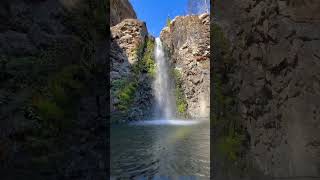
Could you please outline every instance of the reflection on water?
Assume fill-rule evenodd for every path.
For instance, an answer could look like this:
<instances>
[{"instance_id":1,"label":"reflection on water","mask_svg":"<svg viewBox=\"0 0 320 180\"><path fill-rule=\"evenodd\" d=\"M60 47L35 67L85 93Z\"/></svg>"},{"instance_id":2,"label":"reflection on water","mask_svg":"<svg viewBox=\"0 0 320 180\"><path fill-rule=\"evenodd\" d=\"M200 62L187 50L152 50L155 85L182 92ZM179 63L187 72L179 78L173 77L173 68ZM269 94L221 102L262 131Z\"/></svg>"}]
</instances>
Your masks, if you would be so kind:
<instances>
[{"instance_id":1,"label":"reflection on water","mask_svg":"<svg viewBox=\"0 0 320 180\"><path fill-rule=\"evenodd\" d=\"M158 121L148 121L135 123L127 125L114 125L111 129L111 176L123 179L141 179L145 178L162 179L178 179L209 179L210 165L210 146L209 131L209 122L175 120L167 121L160 120Z\"/></svg>"}]
</instances>

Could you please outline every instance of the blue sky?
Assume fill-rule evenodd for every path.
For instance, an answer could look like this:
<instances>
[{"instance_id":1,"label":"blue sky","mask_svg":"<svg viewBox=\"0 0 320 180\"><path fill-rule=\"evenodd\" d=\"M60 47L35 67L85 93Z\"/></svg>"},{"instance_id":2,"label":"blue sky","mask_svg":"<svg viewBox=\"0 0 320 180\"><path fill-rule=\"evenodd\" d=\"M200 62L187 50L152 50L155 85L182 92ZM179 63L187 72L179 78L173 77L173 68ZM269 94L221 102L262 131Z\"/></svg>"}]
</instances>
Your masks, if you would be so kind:
<instances>
[{"instance_id":1,"label":"blue sky","mask_svg":"<svg viewBox=\"0 0 320 180\"><path fill-rule=\"evenodd\" d=\"M172 20L175 16L187 14L186 13L187 5L187 0L130 0L131 3L138 17L138 19L146 22L149 33L155 37L159 37L160 31L161 33L162 28L166 26L166 22L168 15Z\"/></svg>"}]
</instances>

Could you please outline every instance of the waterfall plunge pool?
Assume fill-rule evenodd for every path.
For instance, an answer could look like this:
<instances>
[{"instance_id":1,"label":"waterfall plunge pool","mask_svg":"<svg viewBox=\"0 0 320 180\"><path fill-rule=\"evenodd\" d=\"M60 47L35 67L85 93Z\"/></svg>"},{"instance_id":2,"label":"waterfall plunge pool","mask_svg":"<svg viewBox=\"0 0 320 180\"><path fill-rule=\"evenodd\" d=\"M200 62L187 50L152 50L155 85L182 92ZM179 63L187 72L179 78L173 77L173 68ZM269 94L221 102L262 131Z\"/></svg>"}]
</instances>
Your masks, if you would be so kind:
<instances>
[{"instance_id":1,"label":"waterfall plunge pool","mask_svg":"<svg viewBox=\"0 0 320 180\"><path fill-rule=\"evenodd\" d=\"M197 124L201 122L200 120L187 120L171 119L168 120L162 119L158 120L152 120L140 121L129 123L132 125L173 125L180 126L193 125Z\"/></svg>"},{"instance_id":2,"label":"waterfall plunge pool","mask_svg":"<svg viewBox=\"0 0 320 180\"><path fill-rule=\"evenodd\" d=\"M152 120L150 121L138 121L133 123L112 125L111 130L111 157L111 179L167 179L201 179L205 180L209 179L210 171L210 134L209 121L195 120Z\"/></svg>"},{"instance_id":3,"label":"waterfall plunge pool","mask_svg":"<svg viewBox=\"0 0 320 180\"><path fill-rule=\"evenodd\" d=\"M142 121L137 121L126 124L111 125L111 137L110 141L111 149L111 179L135 179L139 180L150 179L166 180L170 179L209 179L210 171L210 128L209 120L185 120L175 119L176 105L174 94L175 85L170 76L170 69L169 62L166 56L160 39L156 37L156 43L154 52L157 69L155 79L153 85L153 92L155 96L156 106L154 107L155 113L154 120Z\"/></svg>"}]
</instances>

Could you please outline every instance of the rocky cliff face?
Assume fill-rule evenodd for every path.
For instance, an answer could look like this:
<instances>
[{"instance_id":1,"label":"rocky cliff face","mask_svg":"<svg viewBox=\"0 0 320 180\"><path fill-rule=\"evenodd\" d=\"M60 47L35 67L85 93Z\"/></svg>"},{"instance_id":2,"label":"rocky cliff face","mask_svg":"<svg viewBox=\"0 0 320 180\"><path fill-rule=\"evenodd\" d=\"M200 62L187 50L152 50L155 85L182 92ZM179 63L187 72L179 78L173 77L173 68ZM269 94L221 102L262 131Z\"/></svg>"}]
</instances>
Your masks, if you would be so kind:
<instances>
[{"instance_id":1,"label":"rocky cliff face","mask_svg":"<svg viewBox=\"0 0 320 180\"><path fill-rule=\"evenodd\" d=\"M111 67L110 72L111 92L111 104L112 122L117 122L131 120L138 120L150 115L152 108L151 102L153 98L151 85L152 83L152 77L148 73L148 69L146 69L145 64L147 60L151 60L151 64L153 61L153 46L154 42L153 38L148 36L148 32L145 23L139 20L130 18L132 19L125 19L111 27L111 44L110 53ZM127 12L126 10L129 6L134 15L135 14L130 4L121 4L120 11ZM130 16L122 16L120 18L125 18ZM119 6L117 4L110 6Z\"/></svg>"},{"instance_id":2,"label":"rocky cliff face","mask_svg":"<svg viewBox=\"0 0 320 180\"><path fill-rule=\"evenodd\" d=\"M166 27L162 30L160 38L166 47L170 56L171 64L181 76L182 88L187 104L187 108L186 110L189 115L193 117L209 117L210 77L210 24L209 14L201 14L203 15L183 16L179 16L171 21L169 27Z\"/></svg>"},{"instance_id":3,"label":"rocky cliff face","mask_svg":"<svg viewBox=\"0 0 320 180\"><path fill-rule=\"evenodd\" d=\"M138 59L138 53L139 47L143 47L145 42L145 40L148 34L145 23L140 21L136 19L128 19L124 20L115 26L111 27L112 41L112 56L111 56L114 63L123 63L126 67L133 64L137 63ZM122 69L116 66L119 66L115 64L112 64L112 68L111 72L113 78L111 79L117 79L115 73L113 72L112 71L118 71L118 72ZM121 49L116 50L116 46L117 46ZM119 50L123 52L118 53ZM114 57L117 56L118 54L118 57Z\"/></svg>"},{"instance_id":4,"label":"rocky cliff face","mask_svg":"<svg viewBox=\"0 0 320 180\"><path fill-rule=\"evenodd\" d=\"M242 122L249 135L249 153L257 167L266 174L277 177L320 176L320 145L320 135L319 131L320 125L319 113L320 109L320 62L320 33L320 3L310 0L288 1L277 0L271 1L264 0L260 1L252 0L224 0L215 2L214 6L215 18L213 22L221 27L230 43L230 53L233 65L233 71L224 72L224 76L229 76L229 83L232 90L238 98L238 107ZM217 66L221 65L220 59L214 59Z\"/></svg>"},{"instance_id":5,"label":"rocky cliff face","mask_svg":"<svg viewBox=\"0 0 320 180\"><path fill-rule=\"evenodd\" d=\"M34 179L80 179L76 176L90 177L96 180L105 176L105 164L103 160L105 156L105 142L101 139L105 136L106 106L104 99L106 95L104 82L106 73L104 72L107 55L105 50L107 46L106 37L106 21L105 4L99 2L95 3L84 0L80 1L55 0L21 1L17 0L11 1L5 0L0 2L0 18L2 22L0 26L0 142L0 173L3 179L19 179L27 177Z\"/></svg>"},{"instance_id":6,"label":"rocky cliff face","mask_svg":"<svg viewBox=\"0 0 320 180\"><path fill-rule=\"evenodd\" d=\"M122 20L127 19L135 19L137 18L136 14L133 9L132 6L128 0L110 0L110 26L113 26L121 22Z\"/></svg>"}]
</instances>

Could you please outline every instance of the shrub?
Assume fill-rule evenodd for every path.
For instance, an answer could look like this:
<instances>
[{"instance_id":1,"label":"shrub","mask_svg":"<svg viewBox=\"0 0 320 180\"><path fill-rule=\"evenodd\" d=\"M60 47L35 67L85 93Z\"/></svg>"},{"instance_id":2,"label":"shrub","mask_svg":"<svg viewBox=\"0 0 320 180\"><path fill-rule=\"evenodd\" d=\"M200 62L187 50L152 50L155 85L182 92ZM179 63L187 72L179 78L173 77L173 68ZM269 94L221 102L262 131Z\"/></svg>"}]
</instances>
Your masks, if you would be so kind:
<instances>
[{"instance_id":1,"label":"shrub","mask_svg":"<svg viewBox=\"0 0 320 180\"><path fill-rule=\"evenodd\" d=\"M151 66L149 66L148 73L150 77L155 77L156 71L156 65L155 64Z\"/></svg>"},{"instance_id":2,"label":"shrub","mask_svg":"<svg viewBox=\"0 0 320 180\"><path fill-rule=\"evenodd\" d=\"M237 160L239 155L241 151L242 142L243 140L243 136L238 134L233 134L235 135L230 135L220 138L220 141L218 145L218 148L221 154L223 154L228 160L235 161Z\"/></svg>"},{"instance_id":3,"label":"shrub","mask_svg":"<svg viewBox=\"0 0 320 180\"><path fill-rule=\"evenodd\" d=\"M133 102L137 86L137 79L133 78L129 79L122 78L124 79L120 79L114 80L111 82L112 88L111 86L111 91L112 95L117 97L119 101L115 106L116 106L118 110L124 111L128 110L132 103Z\"/></svg>"},{"instance_id":4,"label":"shrub","mask_svg":"<svg viewBox=\"0 0 320 180\"><path fill-rule=\"evenodd\" d=\"M130 107L134 101L135 95L139 81L139 77L140 78L142 73L149 73L147 74L151 77L155 77L154 76L156 70L156 66L154 60L154 42L150 38L146 38L146 40L144 44L142 44L134 50L138 59L137 63L135 63L132 67L133 76L129 78L118 79L111 82L111 95L112 95L116 96L119 102L115 105L117 109L118 109L123 112L127 111Z\"/></svg>"},{"instance_id":5,"label":"shrub","mask_svg":"<svg viewBox=\"0 0 320 180\"><path fill-rule=\"evenodd\" d=\"M148 73L150 77L154 77L156 70L156 66L154 58L154 42L152 40L148 39L147 38L146 49L142 60L143 62L144 68Z\"/></svg>"},{"instance_id":6,"label":"shrub","mask_svg":"<svg viewBox=\"0 0 320 180\"><path fill-rule=\"evenodd\" d=\"M113 80L111 83L111 89L115 91L121 88L125 85L126 81L125 79L115 79L117 80Z\"/></svg>"},{"instance_id":7,"label":"shrub","mask_svg":"<svg viewBox=\"0 0 320 180\"><path fill-rule=\"evenodd\" d=\"M179 113L182 114L186 112L187 106L186 102L182 101L177 103L178 105L178 107L177 108Z\"/></svg>"},{"instance_id":8,"label":"shrub","mask_svg":"<svg viewBox=\"0 0 320 180\"><path fill-rule=\"evenodd\" d=\"M175 82L175 92L176 104L178 116L186 117L187 115L186 111L187 109L187 104L182 86L181 74L179 70L175 69L173 69L173 74L172 72Z\"/></svg>"},{"instance_id":9,"label":"shrub","mask_svg":"<svg viewBox=\"0 0 320 180\"><path fill-rule=\"evenodd\" d=\"M131 82L126 85L117 92L117 98L119 99L119 103L116 105L118 109L124 111L128 110L134 99L135 91L136 93L137 83L135 82Z\"/></svg>"},{"instance_id":10,"label":"shrub","mask_svg":"<svg viewBox=\"0 0 320 180\"><path fill-rule=\"evenodd\" d=\"M147 38L144 47L143 45L139 46L136 50L134 50L137 55L138 59L138 61L133 67L133 71L136 77L137 77L143 72L147 72L150 77L154 77L156 69L156 67L154 57L154 41L150 40L152 39Z\"/></svg>"},{"instance_id":11,"label":"shrub","mask_svg":"<svg viewBox=\"0 0 320 180\"><path fill-rule=\"evenodd\" d=\"M36 111L45 126L50 128L54 130L58 130L64 128L69 127L76 116L76 110L78 101L81 95L85 93L84 89L85 89L88 80L89 74L79 65L71 65L64 68L59 72L56 73L49 78L47 87L42 89L39 93L34 96L32 104L36 109Z\"/></svg>"},{"instance_id":12,"label":"shrub","mask_svg":"<svg viewBox=\"0 0 320 180\"><path fill-rule=\"evenodd\" d=\"M170 26L171 20L168 16L166 22L168 28Z\"/></svg>"},{"instance_id":13,"label":"shrub","mask_svg":"<svg viewBox=\"0 0 320 180\"><path fill-rule=\"evenodd\" d=\"M50 126L54 120L55 121L63 120L64 116L64 111L54 102L46 98L41 97L33 104L36 108L37 109L39 114L42 117L40 118L46 122L43 123Z\"/></svg>"}]
</instances>

